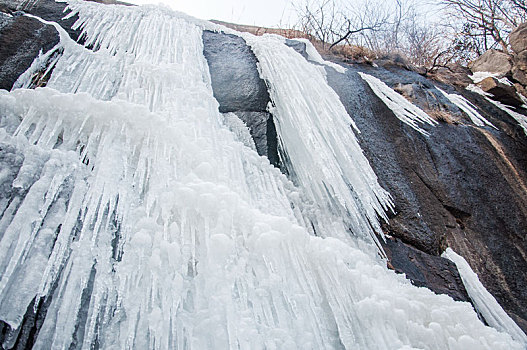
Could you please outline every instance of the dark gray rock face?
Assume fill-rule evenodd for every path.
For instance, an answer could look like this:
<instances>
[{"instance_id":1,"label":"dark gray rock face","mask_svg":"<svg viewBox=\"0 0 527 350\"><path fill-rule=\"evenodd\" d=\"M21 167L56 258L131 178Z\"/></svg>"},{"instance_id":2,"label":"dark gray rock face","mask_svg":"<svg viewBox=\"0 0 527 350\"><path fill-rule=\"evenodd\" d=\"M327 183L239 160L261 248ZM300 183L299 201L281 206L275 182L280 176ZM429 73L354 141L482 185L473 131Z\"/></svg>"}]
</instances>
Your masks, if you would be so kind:
<instances>
[{"instance_id":1,"label":"dark gray rock face","mask_svg":"<svg viewBox=\"0 0 527 350\"><path fill-rule=\"evenodd\" d=\"M466 121L466 117L435 90L434 84L451 93L456 91L451 87L429 81L416 73L394 67L387 69L357 65L349 67L347 74L340 74L328 68L328 79L361 131L358 138L383 187L391 193L395 200L396 212L384 226L385 232L428 254L437 255L448 245L464 256L485 286L523 329L527 329L525 322L527 318L527 280L521 271L527 271L526 251L527 209L527 140L523 131L514 120L478 95L462 91L458 91L478 107L480 113L501 130L475 127ZM358 70L376 76L393 88L400 84L412 86L413 103L426 110L439 110L457 118L455 123L442 121L436 127L425 127L432 133L429 138L423 136L401 122L374 94L358 75ZM430 272L435 270L434 265L429 265Z\"/></svg>"},{"instance_id":2,"label":"dark gray rock face","mask_svg":"<svg viewBox=\"0 0 527 350\"><path fill-rule=\"evenodd\" d=\"M58 2L46 0L31 1L27 2L19 0L1 0L1 2L5 4L6 7L12 11L20 11L32 14L45 20L55 22L61 25L68 33L73 40L79 40L80 31L71 29L73 24L77 21L78 17L74 16L67 19L63 19L67 14L67 4L63 2Z\"/></svg>"},{"instance_id":3,"label":"dark gray rock face","mask_svg":"<svg viewBox=\"0 0 527 350\"><path fill-rule=\"evenodd\" d=\"M455 300L460 301L472 302L465 288L454 263L447 259L441 257L428 254L402 242L401 240L394 238L388 238L383 247L388 257L389 267L399 273L405 273L407 278L411 280L413 284L419 287L426 287L438 294L446 294L450 296Z\"/></svg>"},{"instance_id":4,"label":"dark gray rock face","mask_svg":"<svg viewBox=\"0 0 527 350\"><path fill-rule=\"evenodd\" d=\"M217 33L209 31L204 31L203 35L204 49L204 53L209 65L209 69L211 74L214 96L218 101L220 105L220 112L252 111L257 112L266 111L267 105L270 100L265 82L260 78L256 66L257 60L252 52L243 39L237 36L221 33Z\"/></svg>"},{"instance_id":5,"label":"dark gray rock face","mask_svg":"<svg viewBox=\"0 0 527 350\"><path fill-rule=\"evenodd\" d=\"M308 59L307 48L305 43L300 41L290 39L286 39L286 45L292 48L299 53L305 58Z\"/></svg>"},{"instance_id":6,"label":"dark gray rock face","mask_svg":"<svg viewBox=\"0 0 527 350\"><path fill-rule=\"evenodd\" d=\"M56 30L53 26L43 24L35 19L24 16L20 16L10 17L5 15L0 17L0 89L10 90L15 82L21 74L27 70L38 55L40 51L45 52L55 46L59 40L59 36Z\"/></svg>"},{"instance_id":7,"label":"dark gray rock face","mask_svg":"<svg viewBox=\"0 0 527 350\"><path fill-rule=\"evenodd\" d=\"M257 68L257 60L253 53L243 39L237 36L209 31L203 31L204 54L208 62L214 96L220 104L219 110L223 113L234 112L248 127L257 149L258 154L268 157L271 164L281 168L278 152L278 143L276 131L272 116L267 110L270 99L266 84L260 77Z\"/></svg>"},{"instance_id":8,"label":"dark gray rock face","mask_svg":"<svg viewBox=\"0 0 527 350\"><path fill-rule=\"evenodd\" d=\"M272 114L265 112L257 112L237 111L235 113L248 127L257 149L258 154L269 158L270 163L280 168L280 160L278 155L277 136Z\"/></svg>"}]
</instances>

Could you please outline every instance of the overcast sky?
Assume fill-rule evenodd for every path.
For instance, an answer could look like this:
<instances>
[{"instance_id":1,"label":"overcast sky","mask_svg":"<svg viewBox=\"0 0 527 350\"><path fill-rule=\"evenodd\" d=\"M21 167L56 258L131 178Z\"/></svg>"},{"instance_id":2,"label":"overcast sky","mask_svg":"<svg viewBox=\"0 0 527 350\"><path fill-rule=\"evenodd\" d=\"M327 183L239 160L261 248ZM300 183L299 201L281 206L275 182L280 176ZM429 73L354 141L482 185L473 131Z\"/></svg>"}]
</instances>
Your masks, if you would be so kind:
<instances>
[{"instance_id":1,"label":"overcast sky","mask_svg":"<svg viewBox=\"0 0 527 350\"><path fill-rule=\"evenodd\" d=\"M215 19L234 23L260 26L275 27L288 24L290 25L295 23L295 15L290 0L265 0L261 1L251 0L125 0L123 1L139 4L156 4L161 2L176 10L184 12L195 17L208 20Z\"/></svg>"}]
</instances>

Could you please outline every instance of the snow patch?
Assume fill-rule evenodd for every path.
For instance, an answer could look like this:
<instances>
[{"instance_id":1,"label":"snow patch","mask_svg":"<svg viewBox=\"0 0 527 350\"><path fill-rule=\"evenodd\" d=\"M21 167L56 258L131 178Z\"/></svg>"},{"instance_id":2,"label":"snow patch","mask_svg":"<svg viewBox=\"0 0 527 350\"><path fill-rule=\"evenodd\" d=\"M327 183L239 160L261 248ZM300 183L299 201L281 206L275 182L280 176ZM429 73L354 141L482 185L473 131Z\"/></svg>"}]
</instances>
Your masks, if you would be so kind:
<instances>
[{"instance_id":1,"label":"snow patch","mask_svg":"<svg viewBox=\"0 0 527 350\"><path fill-rule=\"evenodd\" d=\"M469 75L469 78L476 84L482 81L487 78L491 77L496 78L501 75L499 74L501 73L482 72L476 72L472 74L474 75Z\"/></svg>"}]
</instances>

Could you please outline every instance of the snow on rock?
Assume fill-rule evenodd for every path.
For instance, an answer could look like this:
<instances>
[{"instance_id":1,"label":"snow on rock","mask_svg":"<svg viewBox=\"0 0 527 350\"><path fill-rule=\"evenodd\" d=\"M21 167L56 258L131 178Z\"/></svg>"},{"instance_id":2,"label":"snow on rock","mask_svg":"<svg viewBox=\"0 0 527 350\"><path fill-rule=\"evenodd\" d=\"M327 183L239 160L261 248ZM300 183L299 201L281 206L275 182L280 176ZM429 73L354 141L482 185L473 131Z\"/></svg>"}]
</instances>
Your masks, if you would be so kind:
<instances>
[{"instance_id":1,"label":"snow on rock","mask_svg":"<svg viewBox=\"0 0 527 350\"><path fill-rule=\"evenodd\" d=\"M495 73L480 71L482 72L474 72L473 75L469 75L469 78L476 84L482 81L487 78L491 77L496 78L501 75L499 74L501 73Z\"/></svg>"},{"instance_id":2,"label":"snow on rock","mask_svg":"<svg viewBox=\"0 0 527 350\"><path fill-rule=\"evenodd\" d=\"M461 278L470 297L474 303L477 310L483 317L487 323L496 329L508 333L516 340L527 345L527 336L509 316L502 308L495 299L485 288L479 280L478 276L471 268L465 259L450 248L447 248L442 256L450 260L455 263L460 273Z\"/></svg>"},{"instance_id":3,"label":"snow on rock","mask_svg":"<svg viewBox=\"0 0 527 350\"><path fill-rule=\"evenodd\" d=\"M504 77L498 78L503 75L502 73L480 72L474 72L473 75L469 75L469 78L476 84L480 83L481 82L485 79L490 77L494 78L501 83L505 85L511 86L515 85L506 77Z\"/></svg>"},{"instance_id":4,"label":"snow on rock","mask_svg":"<svg viewBox=\"0 0 527 350\"><path fill-rule=\"evenodd\" d=\"M471 306L411 285L409 281L387 269L374 248L346 231L350 219L357 236L370 230L365 221L388 206L389 197L378 184L354 137L350 120L320 72L274 37L248 38L259 57L262 71L271 87L281 130L280 137L294 170L298 187L227 129L213 94L202 45L202 29L210 25L171 11L154 7L104 6L96 3L71 1L70 6L84 30L86 48L63 39L63 52L54 65L48 87L29 90L0 91L0 138L1 186L11 185L10 199L0 195L0 317L16 331L32 298L52 298L34 347L41 349L93 348L116 349L461 349L525 349L519 341L480 322ZM320 237L310 234L314 224Z\"/></svg>"},{"instance_id":5,"label":"snow on rock","mask_svg":"<svg viewBox=\"0 0 527 350\"><path fill-rule=\"evenodd\" d=\"M420 127L420 124L436 125L438 123L418 107L414 105L401 95L392 89L379 79L365 73L360 72L358 73L364 81L366 81L375 94L385 103L387 107L391 109L397 117L400 120L425 136L429 136L429 133Z\"/></svg>"},{"instance_id":6,"label":"snow on rock","mask_svg":"<svg viewBox=\"0 0 527 350\"><path fill-rule=\"evenodd\" d=\"M470 120L476 125L482 127L486 125L497 129L493 124L489 122L482 116L477 112L476 107L462 96L458 94L450 94L437 87L435 88L442 93L449 101L455 105L469 116Z\"/></svg>"}]
</instances>

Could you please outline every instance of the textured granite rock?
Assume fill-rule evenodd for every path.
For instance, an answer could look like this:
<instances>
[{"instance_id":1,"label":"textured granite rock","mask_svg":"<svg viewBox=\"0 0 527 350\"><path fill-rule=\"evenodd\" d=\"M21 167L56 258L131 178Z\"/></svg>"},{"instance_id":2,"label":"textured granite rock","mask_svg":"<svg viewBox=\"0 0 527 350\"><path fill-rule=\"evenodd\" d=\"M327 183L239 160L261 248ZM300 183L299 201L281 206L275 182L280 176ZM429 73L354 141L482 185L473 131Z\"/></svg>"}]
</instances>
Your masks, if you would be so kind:
<instances>
[{"instance_id":1,"label":"textured granite rock","mask_svg":"<svg viewBox=\"0 0 527 350\"><path fill-rule=\"evenodd\" d=\"M59 34L53 26L43 24L35 19L20 15L13 17L2 15L0 17L0 89L10 90L15 82L21 74L27 70L41 51L46 52L57 44L59 40Z\"/></svg>"},{"instance_id":2,"label":"textured granite rock","mask_svg":"<svg viewBox=\"0 0 527 350\"><path fill-rule=\"evenodd\" d=\"M522 51L527 50L527 23L522 23L514 30L510 33L509 38L509 43L511 47L514 52L519 53Z\"/></svg>"},{"instance_id":3,"label":"textured granite rock","mask_svg":"<svg viewBox=\"0 0 527 350\"><path fill-rule=\"evenodd\" d=\"M509 55L503 52L494 49L490 49L470 64L470 69L474 72L486 72L506 74L510 71L512 67Z\"/></svg>"},{"instance_id":4,"label":"textured granite rock","mask_svg":"<svg viewBox=\"0 0 527 350\"><path fill-rule=\"evenodd\" d=\"M407 278L411 280L413 284L419 287L426 287L438 294L446 294L452 297L454 300L471 302L471 301L460 277L457 268L454 263L447 259L441 257L428 254L402 242L401 240L394 238L388 238L386 242L383 246L388 258L388 266L396 272L405 274Z\"/></svg>"},{"instance_id":5,"label":"textured granite rock","mask_svg":"<svg viewBox=\"0 0 527 350\"><path fill-rule=\"evenodd\" d=\"M19 11L32 14L48 21L56 22L62 26L68 33L72 39L76 40L79 38L80 32L71 28L78 18L77 15L67 19L63 19L67 14L67 4L64 2L56 2L52 0L23 1L21 0L0 0L4 5L4 6L12 11Z\"/></svg>"},{"instance_id":6,"label":"textured granite rock","mask_svg":"<svg viewBox=\"0 0 527 350\"><path fill-rule=\"evenodd\" d=\"M388 69L371 67L367 65L350 65L346 75L327 68L329 82L360 129L359 140L383 187L391 193L395 200L396 212L384 226L385 232L428 254L439 255L446 246L450 246L467 260L485 286L524 330L527 317L527 279L523 271L527 271L526 251L527 215L527 139L521 127L510 116L486 101L482 96L430 81L416 73L392 66ZM435 127L425 127L432 135L425 137L401 122L373 93L358 75L358 70L376 76L393 88L400 84L413 86L413 103L427 111L441 110L446 113L460 117L461 122L450 123L443 120ZM500 130L477 127L456 107L437 92L435 85L450 93L462 94L478 107L479 112ZM430 270L436 269L432 264Z\"/></svg>"}]
</instances>

